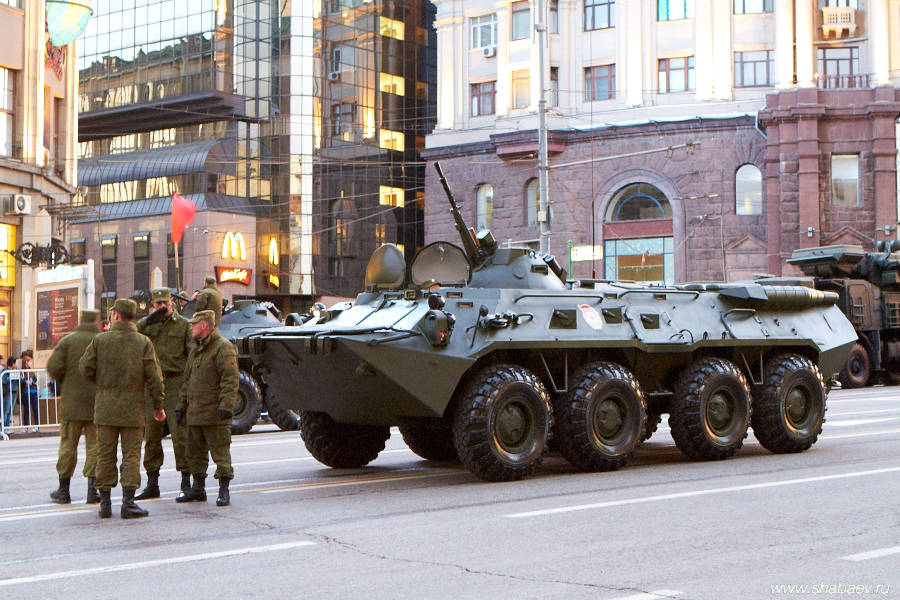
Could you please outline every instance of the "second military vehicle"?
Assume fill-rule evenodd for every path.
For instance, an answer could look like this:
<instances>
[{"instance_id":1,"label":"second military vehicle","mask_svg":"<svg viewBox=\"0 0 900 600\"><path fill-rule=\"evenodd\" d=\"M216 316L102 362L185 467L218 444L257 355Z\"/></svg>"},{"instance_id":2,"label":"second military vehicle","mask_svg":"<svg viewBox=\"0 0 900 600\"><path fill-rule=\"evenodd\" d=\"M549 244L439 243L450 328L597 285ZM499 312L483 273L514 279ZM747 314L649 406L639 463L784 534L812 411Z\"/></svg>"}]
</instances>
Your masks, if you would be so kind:
<instances>
[{"instance_id":1,"label":"second military vehicle","mask_svg":"<svg viewBox=\"0 0 900 600\"><path fill-rule=\"evenodd\" d=\"M845 388L855 388L873 384L879 380L891 384L900 383L900 272L900 239L878 243L878 252L867 252L859 245L836 245L795 250L788 262L801 268L805 274L815 277L816 289L837 293L839 297L838 305L851 322L858 333L858 338L837 378Z\"/></svg>"},{"instance_id":2,"label":"second military vehicle","mask_svg":"<svg viewBox=\"0 0 900 600\"><path fill-rule=\"evenodd\" d=\"M826 390L823 379L837 373L858 336L836 305L838 294L812 289L811 279L791 285L763 280L737 284L701 284L666 287L605 280L569 281L556 259L527 248L499 248L489 230L474 234L463 222L443 175L438 168L463 245L437 241L421 249L408 269L400 249L390 244L377 248L366 269L366 289L354 301L337 305L302 325L260 331L238 341L269 389L286 405L299 412L301 437L314 458L335 468L361 467L376 458L396 424L409 447L424 459L459 459L474 475L489 481L522 479L533 472L553 435L560 452L577 470L602 471L622 467L666 412L674 441L692 459L724 459L740 448L750 426L763 447L778 453L806 451L816 440L824 422Z\"/></svg>"}]
</instances>

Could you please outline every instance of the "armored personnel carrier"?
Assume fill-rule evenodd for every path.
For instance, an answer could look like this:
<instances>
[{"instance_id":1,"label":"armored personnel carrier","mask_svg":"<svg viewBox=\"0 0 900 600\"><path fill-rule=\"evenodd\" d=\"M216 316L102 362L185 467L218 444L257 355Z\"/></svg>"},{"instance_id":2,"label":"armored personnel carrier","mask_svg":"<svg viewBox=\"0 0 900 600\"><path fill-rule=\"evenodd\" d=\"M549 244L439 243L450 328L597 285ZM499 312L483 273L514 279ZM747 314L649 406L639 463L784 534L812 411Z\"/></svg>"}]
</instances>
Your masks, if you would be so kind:
<instances>
[{"instance_id":1,"label":"armored personnel carrier","mask_svg":"<svg viewBox=\"0 0 900 600\"><path fill-rule=\"evenodd\" d=\"M361 467L376 458L396 424L409 447L421 457L434 460L459 459L475 476L491 481L520 479L532 474L553 436L560 452L577 470L602 471L621 468L667 412L675 444L691 459L724 459L739 450L750 426L761 444L772 452L800 452L814 444L824 421L826 389L822 379L839 371L857 335L836 305L837 294L813 289L811 280L792 282L783 280L662 287L629 282L597 280L569 281L556 259L527 248L499 248L489 230L475 234L467 228L438 166L462 245L439 241L422 248L408 269L400 249L389 244L376 249L367 267L365 290L352 302L337 305L300 326L258 331L242 340L258 374L280 399L300 414L300 432L307 448L318 461L335 468Z\"/></svg>"},{"instance_id":2,"label":"armored personnel carrier","mask_svg":"<svg viewBox=\"0 0 900 600\"><path fill-rule=\"evenodd\" d=\"M872 384L880 380L890 384L900 383L900 269L900 240L878 242L877 252L867 252L859 245L836 245L795 250L788 262L797 266L807 275L814 277L816 289L835 293L839 295L838 305L856 329L858 338L837 378L845 388L857 388Z\"/></svg>"}]
</instances>

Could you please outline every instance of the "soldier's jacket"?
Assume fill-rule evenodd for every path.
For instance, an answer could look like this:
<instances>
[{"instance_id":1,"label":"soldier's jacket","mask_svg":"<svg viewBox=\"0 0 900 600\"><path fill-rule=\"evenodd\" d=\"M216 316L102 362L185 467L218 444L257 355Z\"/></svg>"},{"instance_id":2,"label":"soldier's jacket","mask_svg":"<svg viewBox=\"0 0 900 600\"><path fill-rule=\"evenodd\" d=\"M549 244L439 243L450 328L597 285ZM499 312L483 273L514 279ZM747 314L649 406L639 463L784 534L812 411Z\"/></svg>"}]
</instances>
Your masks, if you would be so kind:
<instances>
[{"instance_id":1,"label":"soldier's jacket","mask_svg":"<svg viewBox=\"0 0 900 600\"><path fill-rule=\"evenodd\" d=\"M161 369L164 375L184 372L187 357L193 344L193 339L191 335L190 323L175 311L161 323L146 324L146 316L137 322L137 330L150 338L153 343Z\"/></svg>"},{"instance_id":2,"label":"soldier's jacket","mask_svg":"<svg viewBox=\"0 0 900 600\"><path fill-rule=\"evenodd\" d=\"M219 420L218 410L233 411L237 396L239 381L237 355L233 344L215 329L204 339L196 342L188 359L185 374L185 381L181 389L178 411L186 411L188 425L214 425L231 422Z\"/></svg>"},{"instance_id":3,"label":"soldier's jacket","mask_svg":"<svg viewBox=\"0 0 900 600\"><path fill-rule=\"evenodd\" d=\"M223 304L223 297L220 291L212 284L207 284L198 294L196 298L195 313L204 310L212 310L215 314L215 324L217 325L221 323Z\"/></svg>"},{"instance_id":4,"label":"soldier's jacket","mask_svg":"<svg viewBox=\"0 0 900 600\"><path fill-rule=\"evenodd\" d=\"M134 322L118 321L113 324L110 330L93 338L79 362L80 371L88 381L94 382L97 387L94 412L94 422L98 425L125 427L143 427L145 423L145 394L149 394L155 410L162 409L164 397L162 376L156 354L149 338L139 333Z\"/></svg>"},{"instance_id":5,"label":"soldier's jacket","mask_svg":"<svg viewBox=\"0 0 900 600\"><path fill-rule=\"evenodd\" d=\"M61 419L68 421L92 421L94 417L94 403L96 387L93 383L85 379L79 369L79 360L94 337L101 332L94 323L82 323L77 326L74 332L67 335L56 344L47 364L48 374L62 387L58 390L62 397Z\"/></svg>"}]
</instances>

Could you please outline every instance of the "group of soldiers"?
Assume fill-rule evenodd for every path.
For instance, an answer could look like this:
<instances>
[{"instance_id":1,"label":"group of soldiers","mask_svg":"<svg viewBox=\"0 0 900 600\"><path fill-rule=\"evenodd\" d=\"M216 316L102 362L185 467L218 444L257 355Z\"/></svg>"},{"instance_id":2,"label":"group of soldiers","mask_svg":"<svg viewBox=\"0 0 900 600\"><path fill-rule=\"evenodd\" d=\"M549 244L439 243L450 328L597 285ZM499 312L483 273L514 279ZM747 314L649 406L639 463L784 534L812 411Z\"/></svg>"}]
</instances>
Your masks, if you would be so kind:
<instances>
[{"instance_id":1,"label":"group of soldiers","mask_svg":"<svg viewBox=\"0 0 900 600\"><path fill-rule=\"evenodd\" d=\"M149 516L134 501L160 497L159 474L163 461L162 439L171 432L177 471L181 472L181 491L175 502L206 502L205 482L210 455L216 465L215 477L220 482L216 506L230 505L229 483L234 476L230 454L232 413L238 390L237 354L232 344L215 329L221 320L223 301L212 277L207 277L204 289L197 295L194 316L188 321L176 311L169 288L156 288L151 291L153 311L136 322L137 303L129 299L116 299L110 314L112 324L108 332L99 332L97 311L82 310L80 325L56 345L47 365L48 374L61 385L62 404L58 467L59 487L49 495L55 503L70 504L70 483L77 461L77 447L82 433L85 437L86 453L83 475L88 479L86 503L100 503L99 517L108 519L112 515L110 491L121 481L122 491L121 518L128 519ZM142 439L144 443L144 465L148 481L146 487L136 495L141 482L140 461ZM120 445L122 454L121 473L117 469L117 451Z\"/></svg>"}]
</instances>

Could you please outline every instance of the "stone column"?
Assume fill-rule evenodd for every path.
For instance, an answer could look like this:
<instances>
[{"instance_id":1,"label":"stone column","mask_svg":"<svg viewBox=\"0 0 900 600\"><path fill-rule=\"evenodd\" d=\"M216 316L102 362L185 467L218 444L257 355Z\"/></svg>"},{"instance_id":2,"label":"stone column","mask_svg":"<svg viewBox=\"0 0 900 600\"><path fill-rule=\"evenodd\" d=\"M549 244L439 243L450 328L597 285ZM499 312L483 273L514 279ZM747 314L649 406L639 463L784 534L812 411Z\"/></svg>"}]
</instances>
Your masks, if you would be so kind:
<instances>
[{"instance_id":1,"label":"stone column","mask_svg":"<svg viewBox=\"0 0 900 600\"><path fill-rule=\"evenodd\" d=\"M795 0L796 11L795 15L796 41L796 62L797 82L800 87L816 87L814 79L815 67L813 40L813 16L816 5L813 0Z\"/></svg>"},{"instance_id":2,"label":"stone column","mask_svg":"<svg viewBox=\"0 0 900 600\"><path fill-rule=\"evenodd\" d=\"M873 86L889 84L890 57L889 36L889 11L888 0L868 0L868 26L870 41L870 55L872 59L871 65L873 76Z\"/></svg>"},{"instance_id":3,"label":"stone column","mask_svg":"<svg viewBox=\"0 0 900 600\"><path fill-rule=\"evenodd\" d=\"M464 37L458 35L458 30L462 28L463 17L453 15L452 7L454 3L440 0L436 3L438 11L434 24L437 32L437 70L438 74L437 89L437 129L452 129L456 121L457 114L464 115L466 102L464 95L461 102L463 107L456 106L460 103L458 97L460 88L465 87L460 72L460 59L468 59L467 49L458 47L459 38ZM467 88L464 93L468 93Z\"/></svg>"},{"instance_id":4,"label":"stone column","mask_svg":"<svg viewBox=\"0 0 900 600\"><path fill-rule=\"evenodd\" d=\"M512 105L512 74L509 61L509 50L511 34L510 13L510 0L498 0L494 4L498 22L496 63L497 71L496 98L495 110L498 117L508 115Z\"/></svg>"},{"instance_id":5,"label":"stone column","mask_svg":"<svg viewBox=\"0 0 900 600\"><path fill-rule=\"evenodd\" d=\"M695 68L696 86L695 95L697 100L704 101L712 99L713 93L713 13L712 0L696 0L695 11Z\"/></svg>"},{"instance_id":6,"label":"stone column","mask_svg":"<svg viewBox=\"0 0 900 600\"><path fill-rule=\"evenodd\" d=\"M644 87L643 74L643 53L642 0L623 0L617 3L617 17L618 59L622 62L616 66L616 73L617 85L624 88L625 96L629 105L634 106L639 106L643 104L643 91Z\"/></svg>"},{"instance_id":7,"label":"stone column","mask_svg":"<svg viewBox=\"0 0 900 600\"><path fill-rule=\"evenodd\" d=\"M774 10L775 32L775 55L776 77L776 87L783 89L794 86L794 54L793 39L794 25L793 12L794 4L793 0L775 0Z\"/></svg>"},{"instance_id":8,"label":"stone column","mask_svg":"<svg viewBox=\"0 0 900 600\"><path fill-rule=\"evenodd\" d=\"M721 100L730 100L733 96L733 76L734 54L732 39L732 3L718 2L713 2L713 44L712 48L713 56L713 82L714 98Z\"/></svg>"},{"instance_id":9,"label":"stone column","mask_svg":"<svg viewBox=\"0 0 900 600\"><path fill-rule=\"evenodd\" d=\"M867 107L872 120L873 137L872 144L874 168L874 196L875 240L897 239L898 235L897 231L884 231L885 226L896 227L899 219L897 190L898 141L895 136L900 132L897 123L896 103L894 102L895 92L893 86L882 86L874 90L874 102Z\"/></svg>"}]
</instances>

